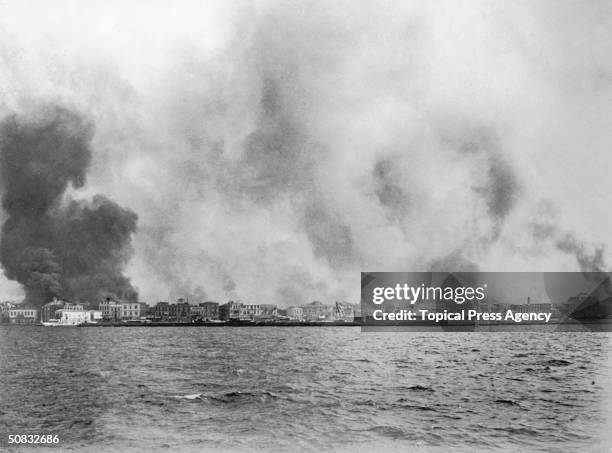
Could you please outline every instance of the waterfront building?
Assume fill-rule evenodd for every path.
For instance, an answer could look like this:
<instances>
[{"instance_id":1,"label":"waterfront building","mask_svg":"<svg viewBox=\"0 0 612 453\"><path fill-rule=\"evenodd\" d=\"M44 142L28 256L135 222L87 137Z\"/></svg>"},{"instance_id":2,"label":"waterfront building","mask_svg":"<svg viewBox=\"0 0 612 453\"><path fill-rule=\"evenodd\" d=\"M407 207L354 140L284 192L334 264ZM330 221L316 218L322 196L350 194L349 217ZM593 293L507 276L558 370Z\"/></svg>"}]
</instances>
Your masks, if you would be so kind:
<instances>
[{"instance_id":1,"label":"waterfront building","mask_svg":"<svg viewBox=\"0 0 612 453\"><path fill-rule=\"evenodd\" d=\"M61 300L56 297L53 297L52 301L44 305L41 310L41 318L42 322L46 322L51 319L55 319L56 315L56 311L64 307L65 302Z\"/></svg>"},{"instance_id":2,"label":"waterfront building","mask_svg":"<svg viewBox=\"0 0 612 453\"><path fill-rule=\"evenodd\" d=\"M102 316L102 311L98 310L89 310L67 309L61 308L63 309L56 310L56 315L61 325L78 325L88 323L96 323L103 319Z\"/></svg>"},{"instance_id":3,"label":"waterfront building","mask_svg":"<svg viewBox=\"0 0 612 453\"><path fill-rule=\"evenodd\" d=\"M9 312L9 322L12 324L37 324L40 320L40 310L35 308L25 307L21 307L17 306L10 309Z\"/></svg>"},{"instance_id":4,"label":"waterfront building","mask_svg":"<svg viewBox=\"0 0 612 453\"><path fill-rule=\"evenodd\" d=\"M8 301L4 301L0 303L0 322L9 322L9 313L10 309L14 308L17 306L13 303Z\"/></svg>"},{"instance_id":5,"label":"waterfront building","mask_svg":"<svg viewBox=\"0 0 612 453\"><path fill-rule=\"evenodd\" d=\"M354 307L352 304L345 302L335 302L335 306L334 315L335 319L339 321L354 322Z\"/></svg>"},{"instance_id":6,"label":"waterfront building","mask_svg":"<svg viewBox=\"0 0 612 453\"><path fill-rule=\"evenodd\" d=\"M303 319L307 321L323 321L327 319L333 319L333 310L331 306L328 306L319 301L315 301L301 306L303 314Z\"/></svg>"},{"instance_id":7,"label":"waterfront building","mask_svg":"<svg viewBox=\"0 0 612 453\"><path fill-rule=\"evenodd\" d=\"M102 314L102 318L107 321L119 321L121 318L121 305L120 303L109 298L107 298L99 304L99 309Z\"/></svg>"},{"instance_id":8,"label":"waterfront building","mask_svg":"<svg viewBox=\"0 0 612 453\"><path fill-rule=\"evenodd\" d=\"M207 301L191 307L191 312L193 316L204 321L211 321L219 319L219 304L211 301Z\"/></svg>"},{"instance_id":9,"label":"waterfront building","mask_svg":"<svg viewBox=\"0 0 612 453\"><path fill-rule=\"evenodd\" d=\"M275 319L278 315L278 309L276 305L274 304L262 304L259 306L260 310L260 314L257 319L264 320L270 320Z\"/></svg>"},{"instance_id":10,"label":"waterfront building","mask_svg":"<svg viewBox=\"0 0 612 453\"><path fill-rule=\"evenodd\" d=\"M99 307L99 311L101 311L103 319L109 321L136 320L140 318L141 308L141 304L136 302L119 302L108 298L104 301L100 302ZM74 309L74 306L64 306L65 309ZM81 310L83 309L81 305Z\"/></svg>"},{"instance_id":11,"label":"waterfront building","mask_svg":"<svg viewBox=\"0 0 612 453\"><path fill-rule=\"evenodd\" d=\"M183 298L179 298L176 304L172 304L168 306L168 316L170 320L180 322L191 321L191 307L187 301Z\"/></svg>"},{"instance_id":12,"label":"waterfront building","mask_svg":"<svg viewBox=\"0 0 612 453\"><path fill-rule=\"evenodd\" d=\"M169 306L171 305L167 302L163 301L162 302L158 302L153 308L153 316L155 320L159 321L163 321L168 320L170 311Z\"/></svg>"},{"instance_id":13,"label":"waterfront building","mask_svg":"<svg viewBox=\"0 0 612 453\"><path fill-rule=\"evenodd\" d=\"M537 303L533 304L510 304L508 309L518 313L534 313L547 312L551 312L555 311L552 303Z\"/></svg>"},{"instance_id":14,"label":"waterfront building","mask_svg":"<svg viewBox=\"0 0 612 453\"><path fill-rule=\"evenodd\" d=\"M204 308L202 316L206 320L219 320L219 303L210 301L199 304Z\"/></svg>"},{"instance_id":15,"label":"waterfront building","mask_svg":"<svg viewBox=\"0 0 612 453\"><path fill-rule=\"evenodd\" d=\"M553 304L551 303L536 303L534 304L530 304L529 306L530 308L529 312L534 313L555 312L557 311Z\"/></svg>"},{"instance_id":16,"label":"waterfront building","mask_svg":"<svg viewBox=\"0 0 612 453\"><path fill-rule=\"evenodd\" d=\"M222 321L228 321L229 319L229 307L227 303L225 304L221 304L219 307L219 319Z\"/></svg>"},{"instance_id":17,"label":"waterfront building","mask_svg":"<svg viewBox=\"0 0 612 453\"><path fill-rule=\"evenodd\" d=\"M261 308L259 304L244 304L240 309L239 315L239 319L244 320L254 320L257 318L261 317L262 312Z\"/></svg>"},{"instance_id":18,"label":"waterfront building","mask_svg":"<svg viewBox=\"0 0 612 453\"><path fill-rule=\"evenodd\" d=\"M67 301L62 300L56 297L53 297L52 301L44 305L41 309L41 321L46 322L52 319L58 319L57 312L58 310L63 309L79 311L83 311L85 309L83 304L78 303L71 303Z\"/></svg>"},{"instance_id":19,"label":"waterfront building","mask_svg":"<svg viewBox=\"0 0 612 453\"><path fill-rule=\"evenodd\" d=\"M121 316L120 314L122 320L136 320L140 318L141 308L140 303L135 302L131 303L120 303L121 311Z\"/></svg>"},{"instance_id":20,"label":"waterfront building","mask_svg":"<svg viewBox=\"0 0 612 453\"><path fill-rule=\"evenodd\" d=\"M225 304L219 306L219 319L223 321L235 320L240 319L243 304L238 301L230 301Z\"/></svg>"},{"instance_id":21,"label":"waterfront building","mask_svg":"<svg viewBox=\"0 0 612 453\"><path fill-rule=\"evenodd\" d=\"M152 307L151 307L145 302L138 302L138 303L140 306L140 316L141 318L146 317L152 314Z\"/></svg>"},{"instance_id":22,"label":"waterfront building","mask_svg":"<svg viewBox=\"0 0 612 453\"><path fill-rule=\"evenodd\" d=\"M196 306L190 306L190 315L192 320L197 321L203 321L204 319L202 315L204 308L198 305Z\"/></svg>"},{"instance_id":23,"label":"waterfront building","mask_svg":"<svg viewBox=\"0 0 612 453\"><path fill-rule=\"evenodd\" d=\"M298 321L302 321L303 319L303 311L301 307L290 307L286 309L286 316L291 320Z\"/></svg>"}]
</instances>

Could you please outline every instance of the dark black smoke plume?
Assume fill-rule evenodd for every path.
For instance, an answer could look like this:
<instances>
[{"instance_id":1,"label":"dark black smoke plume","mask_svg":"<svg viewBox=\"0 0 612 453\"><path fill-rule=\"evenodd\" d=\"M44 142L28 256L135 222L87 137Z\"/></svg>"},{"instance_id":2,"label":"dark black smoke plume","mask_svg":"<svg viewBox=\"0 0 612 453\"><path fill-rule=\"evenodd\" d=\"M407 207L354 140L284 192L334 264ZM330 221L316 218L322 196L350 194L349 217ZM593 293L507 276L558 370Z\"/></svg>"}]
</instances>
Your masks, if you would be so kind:
<instances>
[{"instance_id":1,"label":"dark black smoke plume","mask_svg":"<svg viewBox=\"0 0 612 453\"><path fill-rule=\"evenodd\" d=\"M112 296L133 300L137 299L137 293L123 273L123 269L130 255L130 239L136 229L137 215L101 195L95 196L91 202L63 200L63 196L70 183L74 188L83 187L92 155L90 144L94 132L93 125L76 113L60 107L46 107L30 117L11 115L0 124L0 168L3 207L8 217L3 226L0 241L0 259L6 276L24 285L27 303L39 306L56 296L76 301L96 301L105 296Z\"/></svg>"}]
</instances>

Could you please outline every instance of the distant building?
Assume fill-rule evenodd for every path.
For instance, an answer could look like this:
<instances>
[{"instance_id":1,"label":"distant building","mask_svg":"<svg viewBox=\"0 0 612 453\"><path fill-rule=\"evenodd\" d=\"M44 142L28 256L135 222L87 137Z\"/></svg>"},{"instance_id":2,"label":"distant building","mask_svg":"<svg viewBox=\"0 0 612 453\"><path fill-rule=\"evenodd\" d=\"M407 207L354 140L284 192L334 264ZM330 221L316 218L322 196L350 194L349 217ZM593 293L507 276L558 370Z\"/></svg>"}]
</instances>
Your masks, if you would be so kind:
<instances>
[{"instance_id":1,"label":"distant building","mask_svg":"<svg viewBox=\"0 0 612 453\"><path fill-rule=\"evenodd\" d=\"M202 314L204 310L202 306L198 305L199 306L190 306L190 310L191 318L194 320L200 321L203 320Z\"/></svg>"},{"instance_id":2,"label":"distant building","mask_svg":"<svg viewBox=\"0 0 612 453\"><path fill-rule=\"evenodd\" d=\"M88 323L96 323L102 320L102 312L99 310L86 310L64 309L56 310L57 317L62 325L78 325Z\"/></svg>"},{"instance_id":3,"label":"distant building","mask_svg":"<svg viewBox=\"0 0 612 453\"><path fill-rule=\"evenodd\" d=\"M172 304L168 306L169 320L180 322L191 321L191 307L188 302L183 298L178 299L176 304Z\"/></svg>"},{"instance_id":4,"label":"distant building","mask_svg":"<svg viewBox=\"0 0 612 453\"><path fill-rule=\"evenodd\" d=\"M117 321L121 320L121 305L120 303L109 298L107 298L99 304L99 309L102 313L103 320L110 321Z\"/></svg>"},{"instance_id":5,"label":"distant building","mask_svg":"<svg viewBox=\"0 0 612 453\"><path fill-rule=\"evenodd\" d=\"M153 316L155 320L159 321L163 321L168 320L168 319L170 315L170 311L169 306L171 305L167 302L158 302L153 308Z\"/></svg>"},{"instance_id":6,"label":"distant building","mask_svg":"<svg viewBox=\"0 0 612 453\"><path fill-rule=\"evenodd\" d=\"M152 314L152 307L151 307L145 302L138 302L138 303L140 306L140 314L141 318L145 317Z\"/></svg>"},{"instance_id":7,"label":"distant building","mask_svg":"<svg viewBox=\"0 0 612 453\"><path fill-rule=\"evenodd\" d=\"M23 307L14 307L9 310L9 322L12 324L37 324L40 320L40 310L35 308Z\"/></svg>"},{"instance_id":8,"label":"distant building","mask_svg":"<svg viewBox=\"0 0 612 453\"><path fill-rule=\"evenodd\" d=\"M228 321L233 319L235 320L240 319L243 303L234 301L230 301L225 304L219 306L219 319L223 321Z\"/></svg>"},{"instance_id":9,"label":"distant building","mask_svg":"<svg viewBox=\"0 0 612 453\"><path fill-rule=\"evenodd\" d=\"M141 314L141 303L121 303L121 320L136 320L140 318Z\"/></svg>"},{"instance_id":10,"label":"distant building","mask_svg":"<svg viewBox=\"0 0 612 453\"><path fill-rule=\"evenodd\" d=\"M274 304L261 304L260 307L260 314L258 318L260 320L270 320L275 319L278 315L278 309L276 305Z\"/></svg>"},{"instance_id":11,"label":"distant building","mask_svg":"<svg viewBox=\"0 0 612 453\"><path fill-rule=\"evenodd\" d=\"M290 307L286 309L286 316L290 318L292 320L298 321L302 321L303 319L303 309L300 307Z\"/></svg>"},{"instance_id":12,"label":"distant building","mask_svg":"<svg viewBox=\"0 0 612 453\"><path fill-rule=\"evenodd\" d=\"M510 304L508 309L518 313L538 313L551 312L555 311L552 303L537 303L533 304Z\"/></svg>"},{"instance_id":13,"label":"distant building","mask_svg":"<svg viewBox=\"0 0 612 453\"><path fill-rule=\"evenodd\" d=\"M197 309L196 311L203 321L208 321L219 320L219 304L211 301L201 303L196 307L192 307Z\"/></svg>"},{"instance_id":14,"label":"distant building","mask_svg":"<svg viewBox=\"0 0 612 453\"><path fill-rule=\"evenodd\" d=\"M223 321L227 321L230 319L229 316L229 307L227 303L225 304L221 304L219 307L219 320Z\"/></svg>"},{"instance_id":15,"label":"distant building","mask_svg":"<svg viewBox=\"0 0 612 453\"><path fill-rule=\"evenodd\" d=\"M53 297L52 301L44 305L41 310L41 321L45 322L51 319L55 319L56 315L56 311L64 307L65 302L61 300L56 297Z\"/></svg>"},{"instance_id":16,"label":"distant building","mask_svg":"<svg viewBox=\"0 0 612 453\"><path fill-rule=\"evenodd\" d=\"M354 322L354 305L346 302L335 302L334 318L339 321Z\"/></svg>"},{"instance_id":17,"label":"distant building","mask_svg":"<svg viewBox=\"0 0 612 453\"><path fill-rule=\"evenodd\" d=\"M239 319L244 320L254 320L261 317L262 312L261 308L259 304L244 304L241 308L239 314Z\"/></svg>"},{"instance_id":18,"label":"distant building","mask_svg":"<svg viewBox=\"0 0 612 453\"><path fill-rule=\"evenodd\" d=\"M556 309L552 303L531 303L533 304L529 304L531 314L532 313L556 312Z\"/></svg>"},{"instance_id":19,"label":"distant building","mask_svg":"<svg viewBox=\"0 0 612 453\"><path fill-rule=\"evenodd\" d=\"M307 321L323 321L329 319L333 319L333 310L331 306L328 306L319 301L315 301L301 306L303 313L303 319Z\"/></svg>"},{"instance_id":20,"label":"distant building","mask_svg":"<svg viewBox=\"0 0 612 453\"><path fill-rule=\"evenodd\" d=\"M108 298L104 301L100 302L99 307L99 311L101 311L103 319L109 321L136 320L140 318L141 314L141 304L136 302L118 302ZM64 306L65 309L70 309L71 307Z\"/></svg>"},{"instance_id":21,"label":"distant building","mask_svg":"<svg viewBox=\"0 0 612 453\"><path fill-rule=\"evenodd\" d=\"M84 305L79 303L80 304L71 303L67 301L62 300L56 297L53 297L52 301L44 305L41 309L41 321L46 322L52 319L58 319L57 311L61 309L73 310L80 311L84 311Z\"/></svg>"},{"instance_id":22,"label":"distant building","mask_svg":"<svg viewBox=\"0 0 612 453\"><path fill-rule=\"evenodd\" d=\"M13 303L8 301L2 301L4 302L0 302L0 322L4 323L9 322L9 313L10 309L14 308L17 306Z\"/></svg>"}]
</instances>

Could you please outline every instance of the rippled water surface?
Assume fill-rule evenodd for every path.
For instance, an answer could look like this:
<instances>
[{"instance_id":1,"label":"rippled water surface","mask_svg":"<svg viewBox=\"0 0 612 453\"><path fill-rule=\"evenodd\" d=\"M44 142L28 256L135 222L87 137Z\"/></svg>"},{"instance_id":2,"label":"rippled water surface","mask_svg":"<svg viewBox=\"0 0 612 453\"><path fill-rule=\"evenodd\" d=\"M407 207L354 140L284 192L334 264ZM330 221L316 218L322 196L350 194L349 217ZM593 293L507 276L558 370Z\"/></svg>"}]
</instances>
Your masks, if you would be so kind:
<instances>
[{"instance_id":1,"label":"rippled water surface","mask_svg":"<svg viewBox=\"0 0 612 453\"><path fill-rule=\"evenodd\" d=\"M58 433L61 451L151 451L167 449L178 451L484 451L492 450L609 451L612 371L609 361L610 334L602 333L392 333L363 333L355 327L253 328L228 327L148 328L57 328L0 326L0 433Z\"/></svg>"}]
</instances>

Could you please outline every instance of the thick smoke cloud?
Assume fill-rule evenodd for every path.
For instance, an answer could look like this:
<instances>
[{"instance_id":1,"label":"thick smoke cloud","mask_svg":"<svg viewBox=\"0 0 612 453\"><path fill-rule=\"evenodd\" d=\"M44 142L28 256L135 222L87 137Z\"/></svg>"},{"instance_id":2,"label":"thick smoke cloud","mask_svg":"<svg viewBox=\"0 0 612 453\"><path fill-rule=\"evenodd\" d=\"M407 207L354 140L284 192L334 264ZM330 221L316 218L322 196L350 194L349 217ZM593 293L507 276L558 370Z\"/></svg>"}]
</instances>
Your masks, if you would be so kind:
<instances>
[{"instance_id":1,"label":"thick smoke cloud","mask_svg":"<svg viewBox=\"0 0 612 453\"><path fill-rule=\"evenodd\" d=\"M409 270L566 271L610 268L610 217L604 208L612 203L607 162L612 141L609 120L612 115L612 14L606 2L417 2L333 1L184 2L169 15L165 2L148 2L146 9L110 1L86 7L60 1L26 8L13 1L0 4L0 112L27 111L40 100L76 106L96 123L87 185L72 176L60 204L66 209L69 196L80 200L102 192L138 214L139 229L133 238L134 253L125 270L148 303L181 296L222 301L231 298L288 305L309 300L359 299L360 271ZM29 259L53 284L65 264L54 248L49 253L32 251Z\"/></svg>"},{"instance_id":2,"label":"thick smoke cloud","mask_svg":"<svg viewBox=\"0 0 612 453\"><path fill-rule=\"evenodd\" d=\"M26 117L11 115L0 124L0 168L3 184L2 205L8 217L3 225L0 241L0 259L7 277L23 284L27 303L40 306L56 296L78 301L96 302L106 294L135 300L136 292L122 271L129 257L130 236L135 232L137 216L101 195L95 196L91 202L62 197L70 184L76 189L84 185L92 154L90 143L94 133L93 126L78 114L61 107L45 107Z\"/></svg>"}]
</instances>

